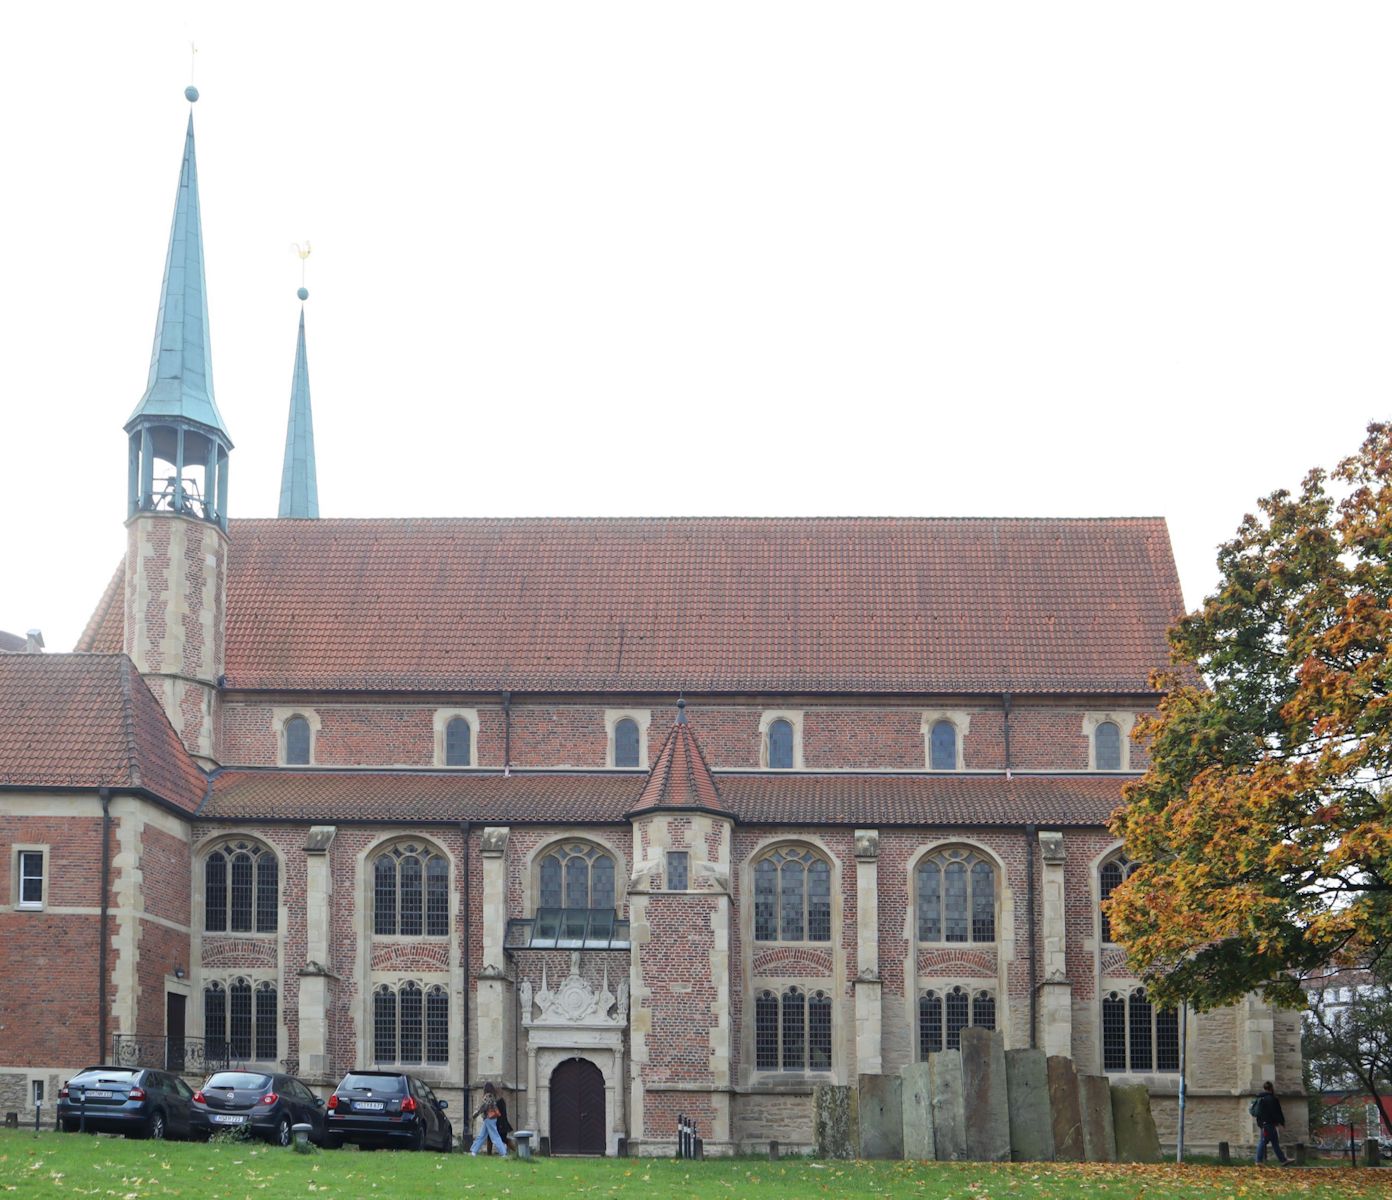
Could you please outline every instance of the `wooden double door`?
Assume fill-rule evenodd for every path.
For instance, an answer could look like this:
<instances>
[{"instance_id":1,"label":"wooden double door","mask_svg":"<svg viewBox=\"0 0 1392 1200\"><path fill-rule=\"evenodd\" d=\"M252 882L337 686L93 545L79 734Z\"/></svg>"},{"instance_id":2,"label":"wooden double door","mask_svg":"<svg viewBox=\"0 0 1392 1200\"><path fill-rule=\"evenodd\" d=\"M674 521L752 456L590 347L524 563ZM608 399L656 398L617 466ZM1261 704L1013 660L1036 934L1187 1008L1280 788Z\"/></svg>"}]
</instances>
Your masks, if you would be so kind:
<instances>
[{"instance_id":1,"label":"wooden double door","mask_svg":"<svg viewBox=\"0 0 1392 1200\"><path fill-rule=\"evenodd\" d=\"M606 1152L606 1112L604 1079L600 1070L593 1062L579 1057L566 1060L555 1068L550 1081L550 1141L552 1154L591 1155L603 1156Z\"/></svg>"}]
</instances>

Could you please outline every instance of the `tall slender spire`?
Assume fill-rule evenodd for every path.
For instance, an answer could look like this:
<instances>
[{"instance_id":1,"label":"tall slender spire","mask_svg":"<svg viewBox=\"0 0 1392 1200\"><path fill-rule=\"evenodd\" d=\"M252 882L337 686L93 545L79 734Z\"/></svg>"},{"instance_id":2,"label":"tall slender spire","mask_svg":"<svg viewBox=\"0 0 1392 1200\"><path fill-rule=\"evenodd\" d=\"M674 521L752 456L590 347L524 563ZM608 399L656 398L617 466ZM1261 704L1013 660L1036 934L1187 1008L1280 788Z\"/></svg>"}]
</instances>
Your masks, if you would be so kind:
<instances>
[{"instance_id":1,"label":"tall slender spire","mask_svg":"<svg viewBox=\"0 0 1392 1200\"><path fill-rule=\"evenodd\" d=\"M304 310L302 305L300 317L284 458L278 516L284 518L317 518L319 514L309 377L306 350ZM302 286L297 293L303 302L308 296L308 291Z\"/></svg>"},{"instance_id":2,"label":"tall slender spire","mask_svg":"<svg viewBox=\"0 0 1392 1200\"><path fill-rule=\"evenodd\" d=\"M190 111L162 287L147 389L126 426L128 432L140 417L179 418L218 433L231 445L214 398L193 119ZM190 102L197 101L197 90L190 86L185 93Z\"/></svg>"}]
</instances>

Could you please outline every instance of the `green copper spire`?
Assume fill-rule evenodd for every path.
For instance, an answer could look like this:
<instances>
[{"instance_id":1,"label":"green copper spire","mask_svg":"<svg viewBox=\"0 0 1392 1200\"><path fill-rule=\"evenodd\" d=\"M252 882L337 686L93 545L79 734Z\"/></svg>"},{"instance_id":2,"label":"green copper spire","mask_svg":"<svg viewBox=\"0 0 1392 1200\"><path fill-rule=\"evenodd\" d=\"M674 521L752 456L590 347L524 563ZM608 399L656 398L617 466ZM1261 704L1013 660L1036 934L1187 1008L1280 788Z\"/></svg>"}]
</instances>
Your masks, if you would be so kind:
<instances>
[{"instance_id":1,"label":"green copper spire","mask_svg":"<svg viewBox=\"0 0 1392 1200\"><path fill-rule=\"evenodd\" d=\"M129 433L143 417L161 421L181 419L219 435L230 449L230 440L214 400L193 120L190 112L162 288L147 390L125 427ZM185 93L192 102L197 92L191 88Z\"/></svg>"},{"instance_id":2,"label":"green copper spire","mask_svg":"<svg viewBox=\"0 0 1392 1200\"><path fill-rule=\"evenodd\" d=\"M317 518L319 514L309 378L306 351L304 313L302 306L300 318L285 449L278 517L303 518ZM308 292L302 287L298 293L302 301L307 298Z\"/></svg>"}]
</instances>

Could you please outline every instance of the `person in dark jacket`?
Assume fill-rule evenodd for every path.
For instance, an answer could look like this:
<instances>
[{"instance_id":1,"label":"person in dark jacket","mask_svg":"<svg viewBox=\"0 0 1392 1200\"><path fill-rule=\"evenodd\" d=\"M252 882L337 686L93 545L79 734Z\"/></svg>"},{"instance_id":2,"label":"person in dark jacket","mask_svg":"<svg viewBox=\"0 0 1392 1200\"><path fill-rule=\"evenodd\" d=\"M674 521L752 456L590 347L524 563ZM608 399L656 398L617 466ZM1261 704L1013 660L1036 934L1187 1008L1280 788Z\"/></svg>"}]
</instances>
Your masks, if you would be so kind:
<instances>
[{"instance_id":1,"label":"person in dark jacket","mask_svg":"<svg viewBox=\"0 0 1392 1200\"><path fill-rule=\"evenodd\" d=\"M1279 1099L1274 1092L1274 1086L1270 1080L1263 1084L1263 1090L1256 1102L1254 1116L1260 1130L1260 1136L1256 1152L1255 1160L1259 1165L1264 1161L1267 1147L1271 1147L1282 1166L1290 1165L1280 1145L1278 1127L1285 1124L1284 1115Z\"/></svg>"}]
</instances>

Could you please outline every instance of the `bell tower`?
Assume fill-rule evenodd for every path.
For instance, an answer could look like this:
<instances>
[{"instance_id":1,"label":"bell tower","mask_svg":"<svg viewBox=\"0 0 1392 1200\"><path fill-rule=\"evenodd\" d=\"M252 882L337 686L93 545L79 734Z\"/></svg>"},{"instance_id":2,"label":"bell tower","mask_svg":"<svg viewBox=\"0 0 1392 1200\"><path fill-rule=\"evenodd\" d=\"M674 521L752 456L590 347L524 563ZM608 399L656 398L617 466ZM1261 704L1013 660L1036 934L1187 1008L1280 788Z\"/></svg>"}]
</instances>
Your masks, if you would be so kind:
<instances>
[{"instance_id":1,"label":"bell tower","mask_svg":"<svg viewBox=\"0 0 1392 1200\"><path fill-rule=\"evenodd\" d=\"M219 682L223 674L226 595L228 462L232 444L214 400L193 119L190 111L146 391L124 428L129 438L124 649L159 698L189 752L206 765L215 765ZM190 86L184 94L192 104L198 91Z\"/></svg>"}]
</instances>

